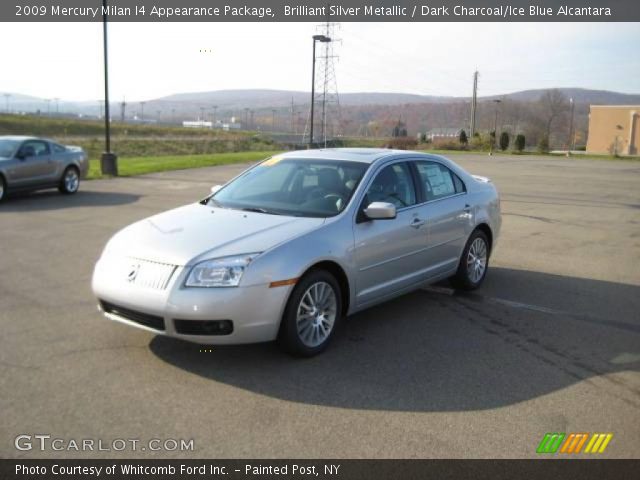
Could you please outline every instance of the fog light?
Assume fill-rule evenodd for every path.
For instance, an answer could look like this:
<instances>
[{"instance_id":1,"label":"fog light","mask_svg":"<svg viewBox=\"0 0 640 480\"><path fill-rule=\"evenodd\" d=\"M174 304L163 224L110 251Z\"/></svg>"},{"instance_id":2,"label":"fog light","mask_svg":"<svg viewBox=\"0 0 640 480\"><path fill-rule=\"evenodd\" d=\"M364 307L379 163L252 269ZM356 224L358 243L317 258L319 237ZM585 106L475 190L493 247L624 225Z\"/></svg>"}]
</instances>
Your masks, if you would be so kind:
<instances>
[{"instance_id":1,"label":"fog light","mask_svg":"<svg viewBox=\"0 0 640 480\"><path fill-rule=\"evenodd\" d=\"M176 319L174 322L176 332L180 334L193 335L230 335L233 331L233 322L230 320L190 320Z\"/></svg>"}]
</instances>

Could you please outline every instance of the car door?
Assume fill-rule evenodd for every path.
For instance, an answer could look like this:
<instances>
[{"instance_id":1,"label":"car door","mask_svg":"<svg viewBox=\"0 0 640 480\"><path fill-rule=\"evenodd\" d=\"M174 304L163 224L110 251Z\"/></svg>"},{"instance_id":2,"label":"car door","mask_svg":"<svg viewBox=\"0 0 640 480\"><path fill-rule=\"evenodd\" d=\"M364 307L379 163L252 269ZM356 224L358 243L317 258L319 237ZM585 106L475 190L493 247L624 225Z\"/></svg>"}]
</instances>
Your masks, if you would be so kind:
<instances>
[{"instance_id":1,"label":"car door","mask_svg":"<svg viewBox=\"0 0 640 480\"><path fill-rule=\"evenodd\" d=\"M427 230L424 219L420 217L417 207L417 194L414 180L409 164L405 162L397 162L380 169L368 186L354 224L355 256L357 266L356 279L356 305L361 306L375 303L419 281L425 252ZM362 212L371 202L384 202L393 203L397 210L396 218L391 219L371 220L367 219Z\"/></svg>"},{"instance_id":2,"label":"car door","mask_svg":"<svg viewBox=\"0 0 640 480\"><path fill-rule=\"evenodd\" d=\"M52 171L56 168L52 160L49 146L47 142L39 140L28 140L23 143L18 152L18 161L11 171L15 186L31 186L38 185L51 181Z\"/></svg>"},{"instance_id":3,"label":"car door","mask_svg":"<svg viewBox=\"0 0 640 480\"><path fill-rule=\"evenodd\" d=\"M429 273L429 278L457 268L459 258L469 233L470 218L472 210L464 184L456 174L443 164L433 161L415 161L419 185L425 200L420 213L426 218L428 230L428 250L427 261L432 267Z\"/></svg>"}]
</instances>

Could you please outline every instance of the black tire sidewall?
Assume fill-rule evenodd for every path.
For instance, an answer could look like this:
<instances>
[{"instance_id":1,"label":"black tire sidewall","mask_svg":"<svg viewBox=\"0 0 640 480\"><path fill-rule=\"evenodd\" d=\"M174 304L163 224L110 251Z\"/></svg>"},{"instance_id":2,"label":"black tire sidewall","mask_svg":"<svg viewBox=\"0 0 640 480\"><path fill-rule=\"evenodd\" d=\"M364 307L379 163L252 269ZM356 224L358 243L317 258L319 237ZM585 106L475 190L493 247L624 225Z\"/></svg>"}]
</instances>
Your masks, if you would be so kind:
<instances>
[{"instance_id":1,"label":"black tire sidewall","mask_svg":"<svg viewBox=\"0 0 640 480\"><path fill-rule=\"evenodd\" d=\"M80 184L80 174L77 168L72 166L68 166L64 171L62 177L60 181L59 188L60 192L64 193L69 195L74 194L79 190ZM75 190L71 191L66 188L65 180L68 170L74 170L78 176L78 186Z\"/></svg>"},{"instance_id":2,"label":"black tire sidewall","mask_svg":"<svg viewBox=\"0 0 640 480\"><path fill-rule=\"evenodd\" d=\"M482 284L487 274L489 267L489 262L490 252L488 239L485 233L480 230L475 230L469 238L466 244L461 257L457 273L453 279L453 283L455 287L465 290L475 290ZM467 258L472 244L477 238L481 238L484 242L487 250L487 257L485 269L481 278L475 283L470 280L467 268Z\"/></svg>"},{"instance_id":3,"label":"black tire sidewall","mask_svg":"<svg viewBox=\"0 0 640 480\"><path fill-rule=\"evenodd\" d=\"M1 174L0 176L0 186L2 186L2 192L0 195L0 202L1 202L6 198L7 194L7 184L3 176Z\"/></svg>"},{"instance_id":4,"label":"black tire sidewall","mask_svg":"<svg viewBox=\"0 0 640 480\"><path fill-rule=\"evenodd\" d=\"M330 343L340 323L342 312L342 300L340 287L335 277L330 273L324 270L314 270L304 275L297 283L289 297L283 316L278 337L278 343L280 347L289 353L296 356L308 357L316 355L326 349ZM327 338L323 343L315 347L309 347L302 342L298 335L296 317L299 304L302 297L311 284L323 281L330 285L333 290L336 297L337 309L336 318L332 330Z\"/></svg>"}]
</instances>

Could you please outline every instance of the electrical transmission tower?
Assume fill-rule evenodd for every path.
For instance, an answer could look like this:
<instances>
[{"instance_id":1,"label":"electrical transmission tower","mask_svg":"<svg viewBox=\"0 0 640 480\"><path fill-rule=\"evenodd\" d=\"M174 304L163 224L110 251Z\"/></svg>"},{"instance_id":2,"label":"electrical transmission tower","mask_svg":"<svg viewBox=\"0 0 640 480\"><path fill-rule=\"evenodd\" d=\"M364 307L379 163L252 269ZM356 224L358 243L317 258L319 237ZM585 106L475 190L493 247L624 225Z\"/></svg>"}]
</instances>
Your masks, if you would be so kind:
<instances>
[{"instance_id":1,"label":"electrical transmission tower","mask_svg":"<svg viewBox=\"0 0 640 480\"><path fill-rule=\"evenodd\" d=\"M335 44L341 40L336 38L336 34L340 27L339 23L327 21L316 26L317 33L329 38L330 42L323 42L319 48L316 57L315 73L314 118L309 114L302 141L304 144L308 141L310 133L310 124L313 120L314 142L327 146L327 142L339 136L341 120L339 99L335 66L337 59Z\"/></svg>"}]
</instances>

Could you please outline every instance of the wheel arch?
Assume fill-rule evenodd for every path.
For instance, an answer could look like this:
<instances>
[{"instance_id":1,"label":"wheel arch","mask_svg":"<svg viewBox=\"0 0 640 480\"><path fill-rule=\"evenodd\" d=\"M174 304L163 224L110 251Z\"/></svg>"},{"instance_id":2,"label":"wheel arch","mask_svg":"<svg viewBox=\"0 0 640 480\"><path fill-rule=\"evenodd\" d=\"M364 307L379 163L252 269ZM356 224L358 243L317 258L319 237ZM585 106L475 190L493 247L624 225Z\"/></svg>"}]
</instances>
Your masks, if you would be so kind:
<instances>
[{"instance_id":1,"label":"wheel arch","mask_svg":"<svg viewBox=\"0 0 640 480\"><path fill-rule=\"evenodd\" d=\"M335 277L339 284L342 301L342 315L346 315L349 310L350 300L350 287L348 277L343 268L337 262L330 260L323 260L312 265L303 273L301 277L314 270L324 270L329 272Z\"/></svg>"},{"instance_id":2,"label":"wheel arch","mask_svg":"<svg viewBox=\"0 0 640 480\"><path fill-rule=\"evenodd\" d=\"M488 246L489 254L490 255L492 251L493 241L493 235L492 231L490 227L487 223L483 222L476 225L474 231L479 230L483 232L487 237L489 244Z\"/></svg>"}]
</instances>

